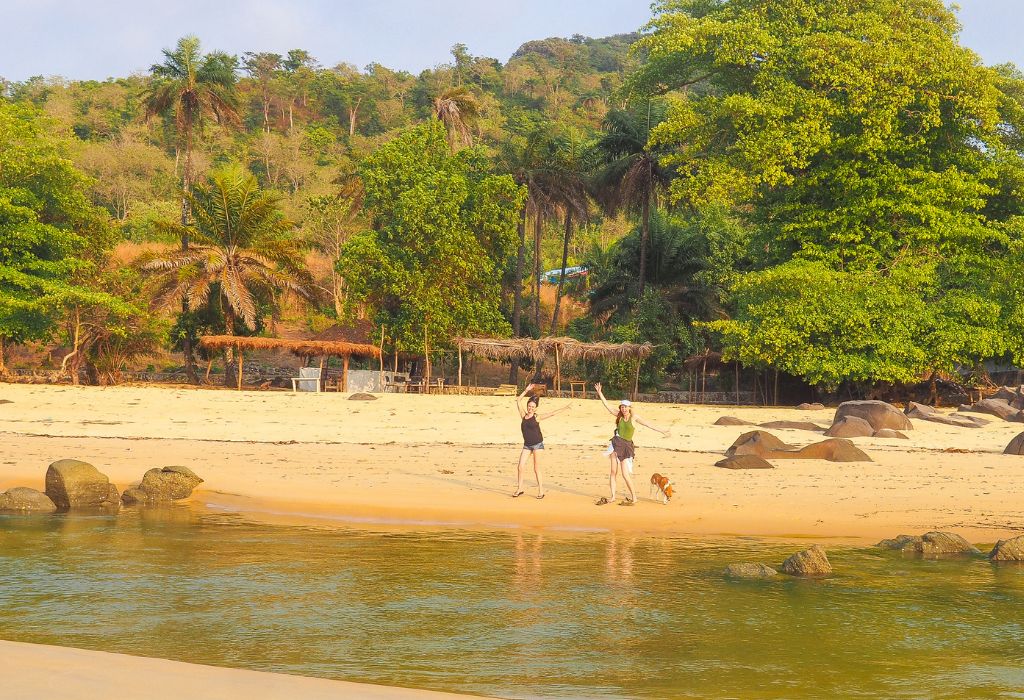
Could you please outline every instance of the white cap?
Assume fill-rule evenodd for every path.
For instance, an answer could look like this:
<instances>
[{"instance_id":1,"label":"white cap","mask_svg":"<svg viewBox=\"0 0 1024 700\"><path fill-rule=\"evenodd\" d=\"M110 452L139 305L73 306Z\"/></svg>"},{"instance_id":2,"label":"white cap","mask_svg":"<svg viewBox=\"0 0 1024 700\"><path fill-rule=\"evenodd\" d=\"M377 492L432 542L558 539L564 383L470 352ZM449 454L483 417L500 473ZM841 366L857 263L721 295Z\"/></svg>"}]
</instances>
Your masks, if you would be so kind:
<instances>
[{"instance_id":1,"label":"white cap","mask_svg":"<svg viewBox=\"0 0 1024 700\"><path fill-rule=\"evenodd\" d=\"M622 399L619 404L620 406L631 407L631 401L626 399Z\"/></svg>"}]
</instances>

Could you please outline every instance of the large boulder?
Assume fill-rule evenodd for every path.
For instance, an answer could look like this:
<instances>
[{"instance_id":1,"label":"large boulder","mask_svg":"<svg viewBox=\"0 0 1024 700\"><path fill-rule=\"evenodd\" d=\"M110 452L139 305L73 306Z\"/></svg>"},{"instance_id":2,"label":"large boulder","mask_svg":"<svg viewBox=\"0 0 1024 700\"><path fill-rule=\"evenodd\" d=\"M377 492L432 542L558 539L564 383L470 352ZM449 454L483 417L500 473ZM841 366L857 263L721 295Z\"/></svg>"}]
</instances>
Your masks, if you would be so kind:
<instances>
[{"instance_id":1,"label":"large boulder","mask_svg":"<svg viewBox=\"0 0 1024 700\"><path fill-rule=\"evenodd\" d=\"M15 512L28 513L32 512L47 513L56 511L57 507L47 495L37 490L23 487L16 487L0 494L0 512Z\"/></svg>"},{"instance_id":2,"label":"large boulder","mask_svg":"<svg viewBox=\"0 0 1024 700\"><path fill-rule=\"evenodd\" d=\"M824 549L819 545L813 545L812 547L792 555L784 561L781 567L782 572L790 575L807 577L824 576L832 573L832 568Z\"/></svg>"},{"instance_id":3,"label":"large boulder","mask_svg":"<svg viewBox=\"0 0 1024 700\"><path fill-rule=\"evenodd\" d=\"M1002 454L1017 455L1024 455L1024 431L1013 438L1004 450Z\"/></svg>"},{"instance_id":4,"label":"large boulder","mask_svg":"<svg viewBox=\"0 0 1024 700\"><path fill-rule=\"evenodd\" d=\"M752 454L744 454L725 458L715 463L716 467L738 470L741 469L773 469L773 465L763 458Z\"/></svg>"},{"instance_id":5,"label":"large boulder","mask_svg":"<svg viewBox=\"0 0 1024 700\"><path fill-rule=\"evenodd\" d=\"M963 405L959 407L959 411L981 413L995 416L1004 420L1016 422L1024 422L1024 415L1021 410L1013 407L1005 400L990 398L976 402L970 406Z\"/></svg>"},{"instance_id":6,"label":"large boulder","mask_svg":"<svg viewBox=\"0 0 1024 700\"><path fill-rule=\"evenodd\" d=\"M116 487L110 483L108 477L100 472L91 464L79 460L66 459L53 462L47 470L45 478L45 493L51 499L58 509L81 508L117 508L119 504L119 494Z\"/></svg>"},{"instance_id":7,"label":"large boulder","mask_svg":"<svg viewBox=\"0 0 1024 700\"><path fill-rule=\"evenodd\" d=\"M998 541L987 557L992 561L1013 561L1017 562L1024 561L1024 534L1010 539Z\"/></svg>"},{"instance_id":8,"label":"large boulder","mask_svg":"<svg viewBox=\"0 0 1024 700\"><path fill-rule=\"evenodd\" d=\"M802 421L796 421L780 420L761 423L760 427L772 429L785 429L800 430L820 432L826 429L824 427L812 422Z\"/></svg>"},{"instance_id":9,"label":"large boulder","mask_svg":"<svg viewBox=\"0 0 1024 700\"><path fill-rule=\"evenodd\" d=\"M934 531L923 534L920 538L915 538L907 542L900 548L903 553L916 553L928 556L950 556L965 555L978 556L982 553L962 537L954 533Z\"/></svg>"},{"instance_id":10,"label":"large boulder","mask_svg":"<svg viewBox=\"0 0 1024 700\"><path fill-rule=\"evenodd\" d=\"M820 442L811 444L789 455L790 458L803 459L821 459L836 462L872 462L871 457L854 445L850 440L841 438L832 438ZM774 454L773 458L782 458L779 454Z\"/></svg>"},{"instance_id":11,"label":"large boulder","mask_svg":"<svg viewBox=\"0 0 1024 700\"><path fill-rule=\"evenodd\" d=\"M921 536L917 536L901 534L892 539L884 539L875 545L880 548L894 550L901 550L908 544L921 541Z\"/></svg>"},{"instance_id":12,"label":"large boulder","mask_svg":"<svg viewBox=\"0 0 1024 700\"><path fill-rule=\"evenodd\" d=\"M715 421L714 425L723 426L742 426L755 425L754 423L732 416L722 416Z\"/></svg>"},{"instance_id":13,"label":"large boulder","mask_svg":"<svg viewBox=\"0 0 1024 700\"><path fill-rule=\"evenodd\" d=\"M788 445L772 434L758 430L742 433L726 451L728 457L751 454L766 458L773 453L784 452L792 450L792 446Z\"/></svg>"},{"instance_id":14,"label":"large boulder","mask_svg":"<svg viewBox=\"0 0 1024 700\"><path fill-rule=\"evenodd\" d=\"M851 415L847 415L834 422L830 428L826 430L824 434L829 437L843 438L864 437L868 437L874 434L876 429L865 419Z\"/></svg>"},{"instance_id":15,"label":"large boulder","mask_svg":"<svg viewBox=\"0 0 1024 700\"><path fill-rule=\"evenodd\" d=\"M760 563L734 563L727 566L724 571L724 576L728 578L741 579L763 579L775 577L779 574L775 569Z\"/></svg>"},{"instance_id":16,"label":"large boulder","mask_svg":"<svg viewBox=\"0 0 1024 700\"><path fill-rule=\"evenodd\" d=\"M164 503L189 497L196 486L204 481L185 466L169 466L162 468L153 468L146 472L141 483L137 486L126 489L121 500L127 505Z\"/></svg>"},{"instance_id":17,"label":"large boulder","mask_svg":"<svg viewBox=\"0 0 1024 700\"><path fill-rule=\"evenodd\" d=\"M913 430L913 425L904 413L886 402L875 400L864 400L860 401L848 401L840 404L834 416L833 425L843 417L852 416L860 418L868 422L875 431L885 428L896 430Z\"/></svg>"},{"instance_id":18,"label":"large boulder","mask_svg":"<svg viewBox=\"0 0 1024 700\"><path fill-rule=\"evenodd\" d=\"M971 416L959 415L947 415L938 412L932 407L914 402L910 402L905 410L906 415L909 417L947 425L969 428L979 428L988 423L987 420Z\"/></svg>"}]
</instances>

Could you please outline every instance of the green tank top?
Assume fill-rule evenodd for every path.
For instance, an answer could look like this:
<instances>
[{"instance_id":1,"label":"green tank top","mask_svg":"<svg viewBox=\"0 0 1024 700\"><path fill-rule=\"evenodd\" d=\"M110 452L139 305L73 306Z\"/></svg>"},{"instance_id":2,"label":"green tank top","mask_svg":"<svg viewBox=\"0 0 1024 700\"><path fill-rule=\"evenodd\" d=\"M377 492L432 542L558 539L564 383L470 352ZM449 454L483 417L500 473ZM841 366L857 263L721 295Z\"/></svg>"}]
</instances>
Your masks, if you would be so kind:
<instances>
[{"instance_id":1,"label":"green tank top","mask_svg":"<svg viewBox=\"0 0 1024 700\"><path fill-rule=\"evenodd\" d=\"M620 418L617 421L617 431L619 436L626 440L631 441L633 440L635 429L631 418L628 422Z\"/></svg>"}]
</instances>

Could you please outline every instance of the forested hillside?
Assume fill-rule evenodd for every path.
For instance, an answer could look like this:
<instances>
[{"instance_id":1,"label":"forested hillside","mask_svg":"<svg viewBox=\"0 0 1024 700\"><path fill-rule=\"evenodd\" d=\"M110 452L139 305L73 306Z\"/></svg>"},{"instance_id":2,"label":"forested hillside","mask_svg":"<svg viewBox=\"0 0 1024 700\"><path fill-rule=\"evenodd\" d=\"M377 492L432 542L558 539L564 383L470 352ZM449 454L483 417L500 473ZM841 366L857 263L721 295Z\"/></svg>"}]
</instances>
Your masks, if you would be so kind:
<instances>
[{"instance_id":1,"label":"forested hillside","mask_svg":"<svg viewBox=\"0 0 1024 700\"><path fill-rule=\"evenodd\" d=\"M197 337L206 333L275 334L283 325L313 334L340 319L367 318L384 330L388 350L444 352L455 335L572 335L584 340L650 341L656 346L640 377L649 390L685 381L684 358L718 351L748 372L774 372L829 390L983 375L984 362L1024 360L1023 219L1024 76L1013 66L988 67L958 42L956 16L938 0L784 0L665 0L646 29L605 38L550 38L525 43L507 60L472 55L459 43L439 66L415 75L381 66L326 65L303 49L226 55L189 37L154 54L150 72L98 82L39 78L3 84L0 102L0 364L11 346L62 347L48 363L73 378L108 381L159 352L180 353L193 379ZM630 369L577 367L627 387ZM573 280L544 272L584 264L590 274Z\"/></svg>"}]
</instances>

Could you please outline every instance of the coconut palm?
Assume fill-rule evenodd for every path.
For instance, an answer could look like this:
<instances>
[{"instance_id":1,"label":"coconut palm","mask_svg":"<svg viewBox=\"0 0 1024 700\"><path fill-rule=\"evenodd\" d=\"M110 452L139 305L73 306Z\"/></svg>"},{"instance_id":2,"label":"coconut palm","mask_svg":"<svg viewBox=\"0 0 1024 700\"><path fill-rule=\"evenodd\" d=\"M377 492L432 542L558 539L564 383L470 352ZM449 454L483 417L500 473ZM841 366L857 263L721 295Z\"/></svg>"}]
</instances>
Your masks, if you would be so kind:
<instances>
[{"instance_id":1,"label":"coconut palm","mask_svg":"<svg viewBox=\"0 0 1024 700\"><path fill-rule=\"evenodd\" d=\"M581 140L576 132L570 132L554 141L551 156L552 179L557 185L552 194L553 201L564 217L564 229L561 267L551 325L551 333L557 332L567 264L568 251L573 233L573 223L585 223L590 217L589 177L593 164L593 151Z\"/></svg>"},{"instance_id":2,"label":"coconut palm","mask_svg":"<svg viewBox=\"0 0 1024 700\"><path fill-rule=\"evenodd\" d=\"M475 95L465 86L449 88L433 99L433 109L435 117L442 122L447 131L449 144L453 151L463 146L472 146L472 128L476 123L479 117L479 104Z\"/></svg>"},{"instance_id":3,"label":"coconut palm","mask_svg":"<svg viewBox=\"0 0 1024 700\"><path fill-rule=\"evenodd\" d=\"M652 206L656 204L657 194L667 188L671 179L671 172L661 164L659 151L649 145L650 129L664 119L664 109L659 105L649 104L645 114L622 110L609 112L604 121L604 133L597 143L597 149L604 162L596 177L596 189L599 201L606 212L613 216L623 209L639 215L641 226L639 265L637 280L637 299L643 295L647 277L647 254Z\"/></svg>"},{"instance_id":4,"label":"coconut palm","mask_svg":"<svg viewBox=\"0 0 1024 700\"><path fill-rule=\"evenodd\" d=\"M176 251L144 261L143 269L157 273L158 279L155 302L166 307L182 302L186 308L194 309L206 304L215 290L222 305L228 334L235 335L240 322L250 329L256 329L258 297L271 297L283 292L292 292L309 301L315 299L314 282L290 234L294 225L285 219L275 195L260 190L255 177L241 168L232 166L211 173L206 182L196 184L192 192L185 193L195 223L190 229L193 244L189 249ZM184 234L179 223L166 223L167 229Z\"/></svg>"},{"instance_id":5,"label":"coconut palm","mask_svg":"<svg viewBox=\"0 0 1024 700\"><path fill-rule=\"evenodd\" d=\"M182 181L182 192L189 193L193 179L192 153L196 134L207 116L212 116L219 123L237 124L240 120L234 104L235 71L238 63L235 57L216 51L203 56L198 38L187 36L179 40L174 50L163 49L164 62L150 67L153 78L145 97L147 119L157 115L172 116L178 141L176 147L185 154ZM188 249L188 199L183 195L182 206L182 250Z\"/></svg>"}]
</instances>

